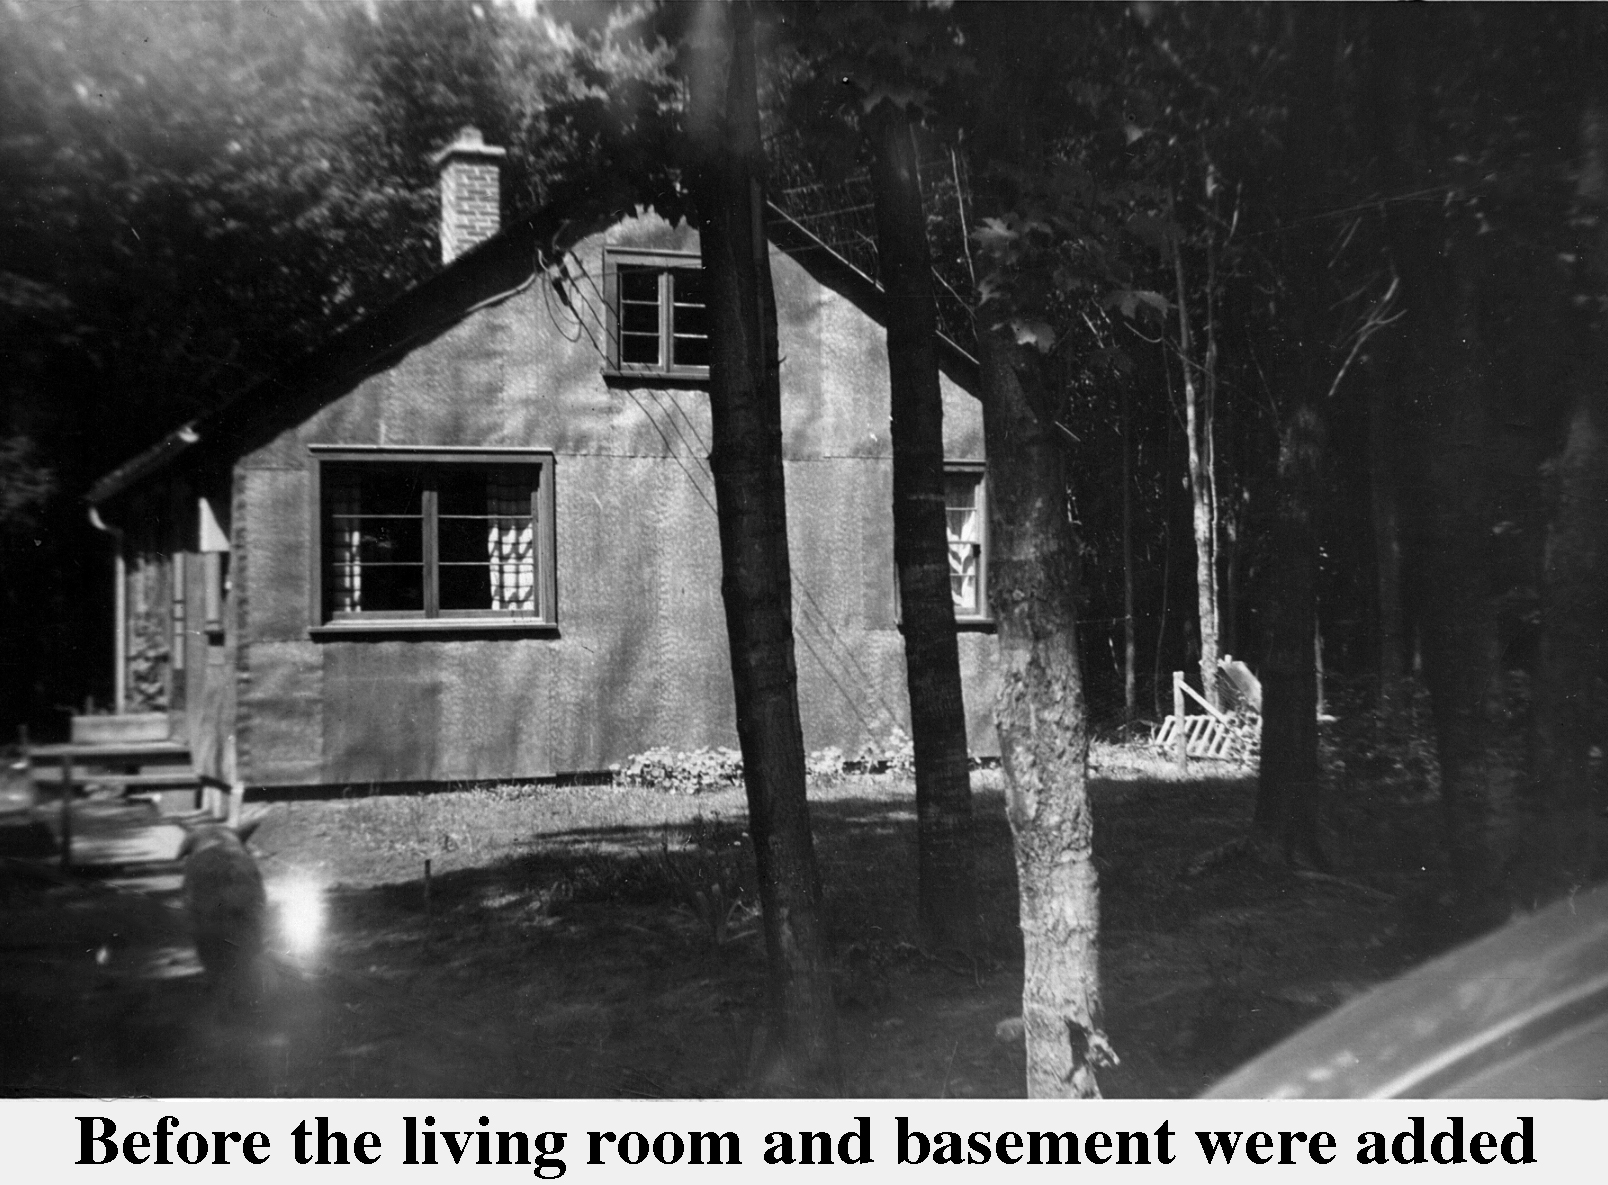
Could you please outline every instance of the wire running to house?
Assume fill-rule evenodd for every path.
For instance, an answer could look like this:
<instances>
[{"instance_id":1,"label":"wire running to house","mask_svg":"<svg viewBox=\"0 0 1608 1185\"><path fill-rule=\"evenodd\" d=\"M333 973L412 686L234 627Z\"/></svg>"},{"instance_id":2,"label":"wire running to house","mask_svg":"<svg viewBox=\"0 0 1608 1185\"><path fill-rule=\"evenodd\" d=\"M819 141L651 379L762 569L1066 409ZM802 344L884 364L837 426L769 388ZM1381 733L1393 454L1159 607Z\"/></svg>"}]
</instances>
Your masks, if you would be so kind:
<instances>
[{"instance_id":1,"label":"wire running to house","mask_svg":"<svg viewBox=\"0 0 1608 1185\"><path fill-rule=\"evenodd\" d=\"M880 739L899 726L900 714L880 691L874 693L876 714L886 722L881 728L863 711L864 688L878 688L879 683L860 661L855 648L840 635L806 581L795 571L792 578L795 619L803 627L795 634L864 729L868 738ZM709 447L691 418L673 396L665 395L688 425L702 450L695 449L676 421L676 416L659 401L661 393L648 384L640 388L622 384L621 388L653 426L666 449L705 504L718 516L718 506L705 487L715 485L707 459ZM611 327L602 310L607 307L607 296L583 260L567 252L563 273L577 299L565 302L575 315L576 323L606 364L621 346L618 330ZM590 314L603 340L580 312L583 308ZM642 401L644 392L652 400L658 416ZM669 436L674 433L683 449L679 452Z\"/></svg>"}]
</instances>

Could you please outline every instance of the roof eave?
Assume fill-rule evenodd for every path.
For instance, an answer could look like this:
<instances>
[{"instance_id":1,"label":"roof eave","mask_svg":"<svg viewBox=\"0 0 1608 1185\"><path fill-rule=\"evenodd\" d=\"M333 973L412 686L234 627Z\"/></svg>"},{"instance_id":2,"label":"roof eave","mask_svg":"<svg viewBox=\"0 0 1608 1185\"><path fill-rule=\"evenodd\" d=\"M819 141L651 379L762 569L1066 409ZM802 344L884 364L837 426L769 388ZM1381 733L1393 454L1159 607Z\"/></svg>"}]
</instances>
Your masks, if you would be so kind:
<instances>
[{"instance_id":1,"label":"roof eave","mask_svg":"<svg viewBox=\"0 0 1608 1185\"><path fill-rule=\"evenodd\" d=\"M99 506L166 466L201 440L196 421L191 421L167 435L155 444L99 479L87 492L85 499L91 506Z\"/></svg>"}]
</instances>

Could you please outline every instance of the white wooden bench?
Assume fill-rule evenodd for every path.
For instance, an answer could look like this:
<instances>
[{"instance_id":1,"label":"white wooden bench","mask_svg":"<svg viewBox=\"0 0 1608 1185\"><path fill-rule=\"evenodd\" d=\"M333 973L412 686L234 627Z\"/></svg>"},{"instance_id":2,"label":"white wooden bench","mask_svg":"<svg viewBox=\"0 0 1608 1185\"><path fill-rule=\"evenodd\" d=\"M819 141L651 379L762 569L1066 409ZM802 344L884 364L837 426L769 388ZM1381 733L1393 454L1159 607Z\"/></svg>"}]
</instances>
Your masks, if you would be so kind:
<instances>
[{"instance_id":1,"label":"white wooden bench","mask_svg":"<svg viewBox=\"0 0 1608 1185\"><path fill-rule=\"evenodd\" d=\"M1182 671L1174 671L1173 676L1174 712L1163 720L1154 737L1155 746L1183 766L1191 758L1252 762L1259 755L1261 715L1242 698L1240 710L1224 711L1211 704L1199 693L1189 686ZM1201 711L1191 715L1188 711L1188 700L1193 700Z\"/></svg>"}]
</instances>

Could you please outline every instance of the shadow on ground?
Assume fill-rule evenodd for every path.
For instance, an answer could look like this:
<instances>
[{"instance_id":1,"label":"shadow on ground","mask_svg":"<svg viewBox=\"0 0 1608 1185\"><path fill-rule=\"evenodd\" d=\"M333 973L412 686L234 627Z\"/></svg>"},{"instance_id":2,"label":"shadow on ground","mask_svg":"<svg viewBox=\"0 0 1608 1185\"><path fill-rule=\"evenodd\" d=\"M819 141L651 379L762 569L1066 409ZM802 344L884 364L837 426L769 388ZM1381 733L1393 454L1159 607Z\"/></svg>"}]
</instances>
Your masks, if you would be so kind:
<instances>
[{"instance_id":1,"label":"shadow on ground","mask_svg":"<svg viewBox=\"0 0 1608 1185\"><path fill-rule=\"evenodd\" d=\"M23 860L0 865L0 1090L26 1095L556 1097L715 1097L756 1093L755 1053L762 1041L763 960L740 793L686 799L601 788L525 789L275 804L256 841L271 889L313 884L324 911L316 942L291 949L297 918L280 917L268 995L256 1013L224 1015L208 996L187 943L171 866L108 884L47 876ZM1109 1096L1191 1096L1234 1065L1405 963L1396 889L1229 860L1192 876L1185 871L1201 852L1245 833L1255 788L1250 779L1167 780L1133 777L1098 780L1094 790L1103 896L1102 967L1109 1031L1123 1063L1101 1077ZM972 960L930 958L914 947L914 801L907 779L857 778L813 793L812 818L837 948L836 973L848 1094L856 1096L1019 1096L1023 1052L994 1038L996 1023L1018 1012L1021 970L1010 838L998 789L977 794L975 834L985 948Z\"/></svg>"}]
</instances>

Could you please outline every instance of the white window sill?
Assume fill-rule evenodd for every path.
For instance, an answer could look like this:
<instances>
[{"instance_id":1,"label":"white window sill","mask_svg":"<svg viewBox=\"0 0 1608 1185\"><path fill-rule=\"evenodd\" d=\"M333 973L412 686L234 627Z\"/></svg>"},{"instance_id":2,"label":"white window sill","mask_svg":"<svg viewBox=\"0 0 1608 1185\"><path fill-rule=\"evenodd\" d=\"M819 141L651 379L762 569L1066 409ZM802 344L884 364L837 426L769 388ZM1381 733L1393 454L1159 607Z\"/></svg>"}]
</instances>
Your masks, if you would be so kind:
<instances>
[{"instance_id":1,"label":"white window sill","mask_svg":"<svg viewBox=\"0 0 1608 1185\"><path fill-rule=\"evenodd\" d=\"M680 370L655 369L650 367L634 368L605 367L601 373L606 385L610 387L668 387L701 389L709 387L708 368L692 368Z\"/></svg>"}]
</instances>

